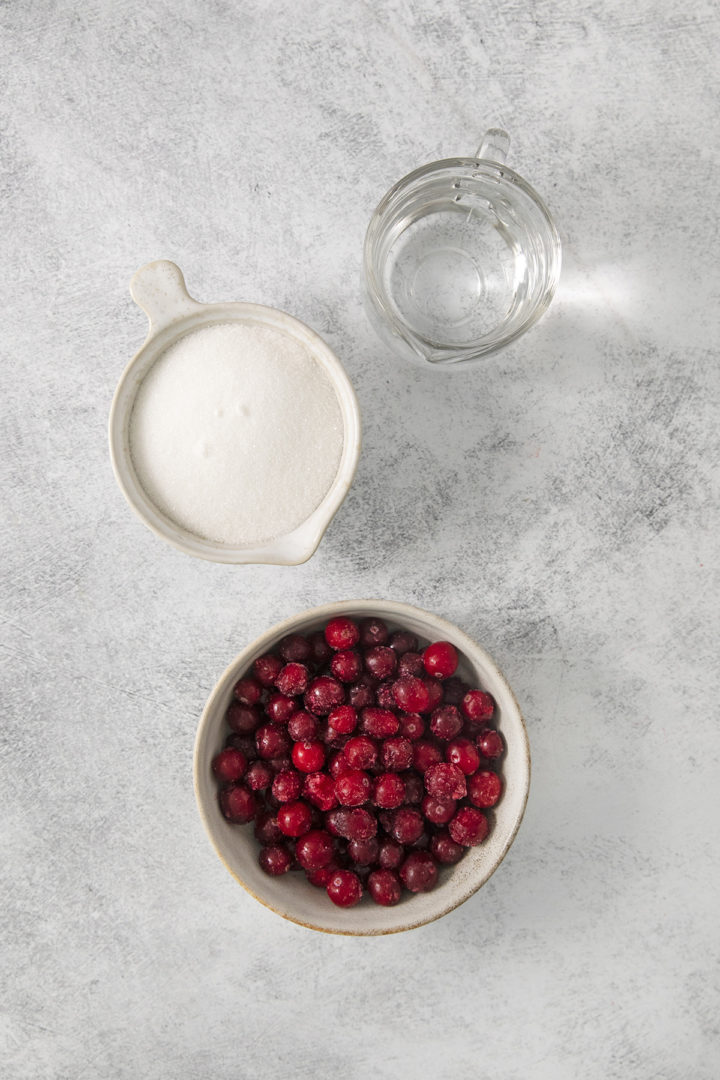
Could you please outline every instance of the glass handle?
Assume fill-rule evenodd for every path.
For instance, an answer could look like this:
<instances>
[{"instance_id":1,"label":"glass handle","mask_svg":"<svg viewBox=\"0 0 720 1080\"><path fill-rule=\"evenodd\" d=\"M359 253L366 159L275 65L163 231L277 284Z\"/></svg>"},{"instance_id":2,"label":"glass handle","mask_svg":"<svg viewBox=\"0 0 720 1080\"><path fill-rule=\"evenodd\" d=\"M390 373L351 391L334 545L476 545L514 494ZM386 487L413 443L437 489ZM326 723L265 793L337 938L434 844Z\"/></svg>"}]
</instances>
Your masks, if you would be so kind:
<instances>
[{"instance_id":1,"label":"glass handle","mask_svg":"<svg viewBox=\"0 0 720 1080\"><path fill-rule=\"evenodd\" d=\"M510 142L509 136L503 129L495 128L491 128L484 135L481 143L475 155L476 159L482 159L491 161L502 165L506 160Z\"/></svg>"}]
</instances>

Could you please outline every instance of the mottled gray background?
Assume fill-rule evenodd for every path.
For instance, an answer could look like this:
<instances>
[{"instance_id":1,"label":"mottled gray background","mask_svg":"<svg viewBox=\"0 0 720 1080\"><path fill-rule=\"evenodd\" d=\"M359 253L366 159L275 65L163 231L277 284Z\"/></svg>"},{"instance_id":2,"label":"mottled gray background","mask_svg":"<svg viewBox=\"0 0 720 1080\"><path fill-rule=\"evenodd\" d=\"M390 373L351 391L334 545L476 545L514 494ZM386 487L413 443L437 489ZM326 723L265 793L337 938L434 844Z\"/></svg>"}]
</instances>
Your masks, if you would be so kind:
<instances>
[{"instance_id":1,"label":"mottled gray background","mask_svg":"<svg viewBox=\"0 0 720 1080\"><path fill-rule=\"evenodd\" d=\"M511 1080L714 1080L720 1075L718 887L718 318L719 14L711 0L584 0L477 3L471 0L243 2L179 0L2 3L0 235L2 248L3 575L2 878L3 991L0 1072L4 1078L220 1080L430 1077ZM415 602L451 618L486 646L507 673L527 717L535 770L527 816L508 859L478 896L435 925L384 940L331 939L285 923L242 893L210 849L195 810L191 780L192 737L206 696L230 657L272 622L321 601L372 595ZM113 481L105 440L112 389L147 328L126 287L136 267L159 256L177 260L198 300L249 299L285 308L318 329L343 360L360 396L366 441L355 485L315 557L301 568L227 567L190 560L164 545L132 517ZM437 157L473 152L485 127L500 124L512 133L511 163L544 194L558 221L565 252L562 286L548 315L529 335L476 371L436 375L395 362L375 339L359 303L359 266L365 224L384 189L411 168Z\"/></svg>"}]
</instances>

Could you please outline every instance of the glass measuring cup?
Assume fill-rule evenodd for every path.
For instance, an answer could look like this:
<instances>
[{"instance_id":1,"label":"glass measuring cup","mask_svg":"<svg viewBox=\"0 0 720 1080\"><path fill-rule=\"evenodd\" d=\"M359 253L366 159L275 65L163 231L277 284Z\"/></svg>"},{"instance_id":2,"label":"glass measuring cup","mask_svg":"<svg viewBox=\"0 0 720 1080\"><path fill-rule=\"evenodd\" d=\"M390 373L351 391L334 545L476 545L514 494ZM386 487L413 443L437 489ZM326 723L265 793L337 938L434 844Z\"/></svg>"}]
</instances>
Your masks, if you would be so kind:
<instances>
[{"instance_id":1,"label":"glass measuring cup","mask_svg":"<svg viewBox=\"0 0 720 1080\"><path fill-rule=\"evenodd\" d=\"M474 158L455 158L432 162L408 174L386 193L373 214L364 241L364 268L367 310L377 332L395 351L416 361L437 366L465 366L510 343L538 320L552 300L560 275L561 243L549 211L531 186L504 164L510 137L500 129L488 130Z\"/></svg>"}]
</instances>

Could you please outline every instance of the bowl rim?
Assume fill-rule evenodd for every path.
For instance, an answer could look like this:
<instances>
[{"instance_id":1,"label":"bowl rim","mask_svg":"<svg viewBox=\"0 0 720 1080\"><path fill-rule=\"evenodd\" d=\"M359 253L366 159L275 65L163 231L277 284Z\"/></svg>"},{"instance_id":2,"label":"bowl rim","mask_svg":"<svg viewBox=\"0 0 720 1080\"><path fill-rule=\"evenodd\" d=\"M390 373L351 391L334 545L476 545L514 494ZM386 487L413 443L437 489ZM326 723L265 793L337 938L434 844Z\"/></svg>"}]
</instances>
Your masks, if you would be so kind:
<instances>
[{"instance_id":1,"label":"bowl rim","mask_svg":"<svg viewBox=\"0 0 720 1080\"><path fill-rule=\"evenodd\" d=\"M196 803L204 829L216 854L231 876L258 902L287 921L318 932L342 936L367 937L383 936L417 928L440 919L463 904L487 882L504 860L513 843L523 819L527 804L531 780L531 756L526 726L515 695L506 678L488 652L453 623L422 608L401 602L372 599L349 599L306 609L275 624L248 644L227 666L211 691L198 724L193 751L193 780ZM226 684L238 678L251 656L258 655L306 620L323 620L348 612L358 613L358 617L375 614L402 622L403 615L431 620L441 632L448 632L461 641L469 659L473 652L479 656L503 685L515 710L522 739L520 748L527 773L525 787L515 818L499 857L489 869L471 882L460 895L437 912L419 919L410 920L404 925L387 928L369 929L330 928L296 917L278 908L255 892L229 864L216 842L208 810L200 794L200 752L218 700L226 691Z\"/></svg>"}]
</instances>

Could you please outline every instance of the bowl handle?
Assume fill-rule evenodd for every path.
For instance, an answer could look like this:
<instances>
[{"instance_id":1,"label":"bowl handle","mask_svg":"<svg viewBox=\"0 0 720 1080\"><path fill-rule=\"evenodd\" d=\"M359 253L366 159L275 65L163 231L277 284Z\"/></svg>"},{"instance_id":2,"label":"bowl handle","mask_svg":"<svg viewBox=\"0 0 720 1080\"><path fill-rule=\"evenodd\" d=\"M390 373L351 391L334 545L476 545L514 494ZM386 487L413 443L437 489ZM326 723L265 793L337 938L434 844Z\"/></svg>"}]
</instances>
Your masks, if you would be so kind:
<instances>
[{"instance_id":1,"label":"bowl handle","mask_svg":"<svg viewBox=\"0 0 720 1080\"><path fill-rule=\"evenodd\" d=\"M145 265L136 272L130 283L130 292L133 299L147 314L150 322L149 337L153 336L177 319L195 312L205 306L190 298L188 294L182 272L175 263L165 260L158 260Z\"/></svg>"}]
</instances>

